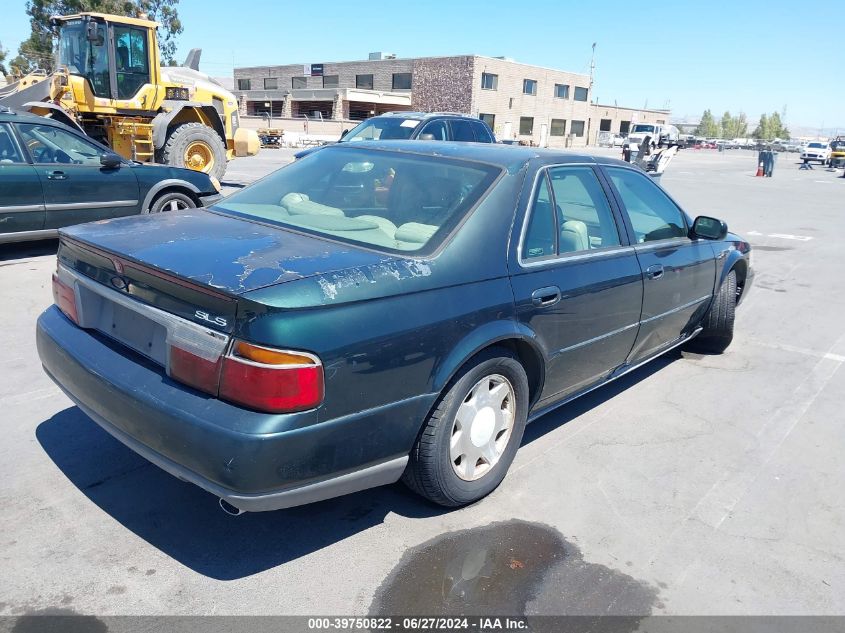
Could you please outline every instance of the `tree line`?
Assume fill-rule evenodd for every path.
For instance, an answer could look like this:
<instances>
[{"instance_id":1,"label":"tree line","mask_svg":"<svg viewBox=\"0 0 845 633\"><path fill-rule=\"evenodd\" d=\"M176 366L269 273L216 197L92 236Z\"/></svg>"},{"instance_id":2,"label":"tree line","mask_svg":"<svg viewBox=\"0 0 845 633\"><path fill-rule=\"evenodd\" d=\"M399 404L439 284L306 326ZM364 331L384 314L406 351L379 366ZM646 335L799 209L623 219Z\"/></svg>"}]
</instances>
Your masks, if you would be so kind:
<instances>
[{"instance_id":1,"label":"tree line","mask_svg":"<svg viewBox=\"0 0 845 633\"><path fill-rule=\"evenodd\" d=\"M721 120L717 121L708 108L703 114L694 134L701 137L730 139L737 138L746 138L748 134L748 122L745 114L741 112L734 117L728 110L723 115ZM751 134L751 137L766 140L771 140L776 138L787 139L791 136L778 111L771 114L762 114L757 126Z\"/></svg>"},{"instance_id":2,"label":"tree line","mask_svg":"<svg viewBox=\"0 0 845 633\"><path fill-rule=\"evenodd\" d=\"M50 21L51 16L62 16L85 12L95 12L112 14L129 17L139 17L144 16L161 24L158 36L162 64L171 65L175 64L176 38L183 30L176 6L179 0L27 0L26 12L30 19L31 32L28 38L21 43L16 57L6 62L9 53L0 45L0 73L21 76L36 69L42 69L51 73L55 68L53 49L53 31Z\"/></svg>"}]
</instances>

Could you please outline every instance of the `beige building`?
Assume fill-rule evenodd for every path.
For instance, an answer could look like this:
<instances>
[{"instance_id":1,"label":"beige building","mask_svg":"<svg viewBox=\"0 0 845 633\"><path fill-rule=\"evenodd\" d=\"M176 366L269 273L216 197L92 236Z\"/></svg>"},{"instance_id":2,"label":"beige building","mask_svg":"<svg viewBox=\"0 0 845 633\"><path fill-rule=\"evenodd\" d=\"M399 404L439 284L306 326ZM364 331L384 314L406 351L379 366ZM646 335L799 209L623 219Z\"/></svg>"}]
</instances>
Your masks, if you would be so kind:
<instances>
[{"instance_id":1,"label":"beige building","mask_svg":"<svg viewBox=\"0 0 845 633\"><path fill-rule=\"evenodd\" d=\"M652 112L615 108L612 116L590 102L590 79L588 75L523 64L508 59L469 55L399 59L389 54L373 53L368 60L345 62L235 68L235 93L240 100L242 117L273 117L273 125L300 132L304 129L338 130L363 119L389 111L403 110L457 112L481 118L489 124L499 139L512 139L541 146L582 146L595 141L599 125L605 125L604 117L611 116L611 127L616 131L624 121L642 120ZM668 113L663 112L660 117L668 120ZM338 122L331 125L319 122Z\"/></svg>"},{"instance_id":2,"label":"beige building","mask_svg":"<svg viewBox=\"0 0 845 633\"><path fill-rule=\"evenodd\" d=\"M665 124L669 123L670 110L635 109L609 105L591 104L590 114L591 128L589 143L595 145L600 132L609 132L615 134L627 135L631 126L638 123Z\"/></svg>"}]
</instances>

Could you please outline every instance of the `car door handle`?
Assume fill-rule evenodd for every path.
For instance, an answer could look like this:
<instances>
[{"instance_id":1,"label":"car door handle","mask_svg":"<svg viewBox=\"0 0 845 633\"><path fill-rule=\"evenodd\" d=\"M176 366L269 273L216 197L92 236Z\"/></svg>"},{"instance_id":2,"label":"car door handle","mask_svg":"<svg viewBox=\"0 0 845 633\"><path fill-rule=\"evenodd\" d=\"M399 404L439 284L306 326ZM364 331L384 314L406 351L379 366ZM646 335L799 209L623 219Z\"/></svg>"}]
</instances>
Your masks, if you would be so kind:
<instances>
[{"instance_id":1,"label":"car door handle","mask_svg":"<svg viewBox=\"0 0 845 633\"><path fill-rule=\"evenodd\" d=\"M51 180L63 180L67 179L65 172L57 170L47 172L47 178Z\"/></svg>"},{"instance_id":2,"label":"car door handle","mask_svg":"<svg viewBox=\"0 0 845 633\"><path fill-rule=\"evenodd\" d=\"M548 307L554 305L560 301L561 297L561 290L556 286L551 286L538 289L533 292L531 296L532 302L533 305L539 307Z\"/></svg>"},{"instance_id":3,"label":"car door handle","mask_svg":"<svg viewBox=\"0 0 845 633\"><path fill-rule=\"evenodd\" d=\"M648 279L652 279L656 280L662 277L664 273L664 269L663 265L657 264L650 267L646 269L646 275Z\"/></svg>"}]
</instances>

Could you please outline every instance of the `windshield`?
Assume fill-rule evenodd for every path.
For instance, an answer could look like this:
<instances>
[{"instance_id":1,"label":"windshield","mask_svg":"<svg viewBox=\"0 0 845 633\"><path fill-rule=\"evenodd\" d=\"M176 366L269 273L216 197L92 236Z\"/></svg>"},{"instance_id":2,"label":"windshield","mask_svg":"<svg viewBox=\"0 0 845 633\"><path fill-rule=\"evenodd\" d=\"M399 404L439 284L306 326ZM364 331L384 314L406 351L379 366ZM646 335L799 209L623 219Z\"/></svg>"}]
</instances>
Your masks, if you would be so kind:
<instances>
[{"instance_id":1,"label":"windshield","mask_svg":"<svg viewBox=\"0 0 845 633\"><path fill-rule=\"evenodd\" d=\"M76 20L65 23L61 28L58 49L58 64L67 68L70 73L85 77L90 81L94 94L100 97L110 97L109 68L105 32L105 25L97 24L97 30L100 36L97 42L88 41L86 30L86 21Z\"/></svg>"},{"instance_id":2,"label":"windshield","mask_svg":"<svg viewBox=\"0 0 845 633\"><path fill-rule=\"evenodd\" d=\"M440 158L357 148L346 148L336 145L310 155L279 170L256 184L228 197L213 208L241 216L270 222L308 232L391 251L430 251L437 247L495 180L500 170L492 166Z\"/></svg>"},{"instance_id":3,"label":"windshield","mask_svg":"<svg viewBox=\"0 0 845 633\"><path fill-rule=\"evenodd\" d=\"M810 143L808 146L808 147L813 148L824 148L825 146L824 144L820 143Z\"/></svg>"},{"instance_id":4,"label":"windshield","mask_svg":"<svg viewBox=\"0 0 845 633\"><path fill-rule=\"evenodd\" d=\"M396 117L375 117L360 124L351 130L341 140L345 142L367 140L409 139L415 129L422 121L415 119L404 119Z\"/></svg>"},{"instance_id":5,"label":"windshield","mask_svg":"<svg viewBox=\"0 0 845 633\"><path fill-rule=\"evenodd\" d=\"M651 133L655 133L655 127L652 125L639 124L634 126L632 131L635 133L638 132Z\"/></svg>"}]
</instances>

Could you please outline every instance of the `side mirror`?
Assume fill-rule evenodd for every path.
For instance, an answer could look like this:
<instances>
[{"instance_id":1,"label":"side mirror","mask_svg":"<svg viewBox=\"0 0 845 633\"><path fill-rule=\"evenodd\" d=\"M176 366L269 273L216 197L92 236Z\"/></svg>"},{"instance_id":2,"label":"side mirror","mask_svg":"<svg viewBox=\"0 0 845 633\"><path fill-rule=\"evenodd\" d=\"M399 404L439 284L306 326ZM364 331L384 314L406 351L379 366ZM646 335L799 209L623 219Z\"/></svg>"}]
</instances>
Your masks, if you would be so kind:
<instances>
[{"instance_id":1,"label":"side mirror","mask_svg":"<svg viewBox=\"0 0 845 633\"><path fill-rule=\"evenodd\" d=\"M100 161L101 165L105 168L118 168L123 164L123 159L117 154L113 152L105 152L100 156Z\"/></svg>"},{"instance_id":2,"label":"side mirror","mask_svg":"<svg viewBox=\"0 0 845 633\"><path fill-rule=\"evenodd\" d=\"M720 240L726 237L728 229L727 225L724 221L714 218L706 216L698 216L695 220L691 229L692 237L696 238L714 240Z\"/></svg>"},{"instance_id":3,"label":"side mirror","mask_svg":"<svg viewBox=\"0 0 845 633\"><path fill-rule=\"evenodd\" d=\"M88 21L86 25L86 37L87 41L95 45L99 46L103 44L103 38L97 22Z\"/></svg>"},{"instance_id":4,"label":"side mirror","mask_svg":"<svg viewBox=\"0 0 845 633\"><path fill-rule=\"evenodd\" d=\"M348 134L350 130L349 129L345 129L341 132L340 139L342 139Z\"/></svg>"},{"instance_id":5,"label":"side mirror","mask_svg":"<svg viewBox=\"0 0 845 633\"><path fill-rule=\"evenodd\" d=\"M428 141L432 141L436 140L434 134L428 133L424 133L419 136L419 140Z\"/></svg>"}]
</instances>

